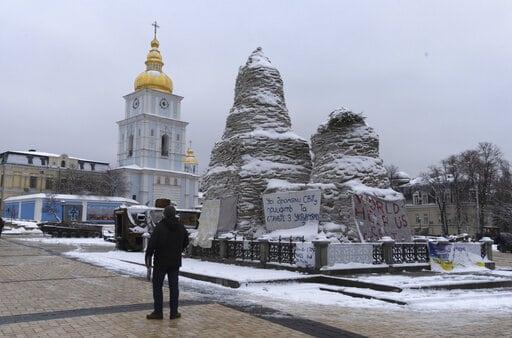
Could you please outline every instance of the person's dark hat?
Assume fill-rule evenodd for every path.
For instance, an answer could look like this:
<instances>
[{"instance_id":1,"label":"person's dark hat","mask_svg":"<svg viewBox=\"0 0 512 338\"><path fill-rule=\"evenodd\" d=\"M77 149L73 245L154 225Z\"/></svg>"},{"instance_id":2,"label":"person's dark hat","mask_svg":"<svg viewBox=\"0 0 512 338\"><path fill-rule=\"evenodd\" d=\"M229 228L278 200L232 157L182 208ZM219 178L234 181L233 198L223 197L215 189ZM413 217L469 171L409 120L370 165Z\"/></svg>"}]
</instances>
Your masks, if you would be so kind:
<instances>
[{"instance_id":1,"label":"person's dark hat","mask_svg":"<svg viewBox=\"0 0 512 338\"><path fill-rule=\"evenodd\" d=\"M172 219L176 217L176 210L173 205L170 205L166 206L163 212L164 218Z\"/></svg>"}]
</instances>

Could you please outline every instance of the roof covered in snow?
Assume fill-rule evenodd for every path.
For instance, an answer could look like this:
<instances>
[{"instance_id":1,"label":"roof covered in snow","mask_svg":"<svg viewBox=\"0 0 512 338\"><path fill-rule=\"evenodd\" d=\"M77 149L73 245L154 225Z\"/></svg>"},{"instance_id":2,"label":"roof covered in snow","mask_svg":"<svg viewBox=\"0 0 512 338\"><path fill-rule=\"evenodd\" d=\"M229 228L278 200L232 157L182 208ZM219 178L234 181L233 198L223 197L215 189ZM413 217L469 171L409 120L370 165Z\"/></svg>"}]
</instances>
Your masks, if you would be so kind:
<instances>
[{"instance_id":1,"label":"roof covered in snow","mask_svg":"<svg viewBox=\"0 0 512 338\"><path fill-rule=\"evenodd\" d=\"M138 204L138 202L132 199L125 198L121 197L103 196L91 195L81 195L59 194L53 194L39 193L37 194L30 194L10 197L5 199L5 202L22 201L28 200L41 199L52 198L58 200L76 200L97 201L114 202L118 202L132 204Z\"/></svg>"},{"instance_id":2,"label":"roof covered in snow","mask_svg":"<svg viewBox=\"0 0 512 338\"><path fill-rule=\"evenodd\" d=\"M199 175L190 173L189 172L172 170L160 169L145 167L141 167L137 165L133 164L131 165L121 166L114 169L125 169L130 170L145 171L160 172L171 173L180 175L184 176L188 176L199 177Z\"/></svg>"},{"instance_id":3,"label":"roof covered in snow","mask_svg":"<svg viewBox=\"0 0 512 338\"><path fill-rule=\"evenodd\" d=\"M39 156L46 157L60 157L65 155L67 158L79 161L90 162L98 164L110 165L108 164L110 163L106 162L98 161L75 157L69 156L65 154L58 154L45 152L35 151L14 151L8 150L1 154L0 155L6 154L7 153L25 155Z\"/></svg>"}]
</instances>

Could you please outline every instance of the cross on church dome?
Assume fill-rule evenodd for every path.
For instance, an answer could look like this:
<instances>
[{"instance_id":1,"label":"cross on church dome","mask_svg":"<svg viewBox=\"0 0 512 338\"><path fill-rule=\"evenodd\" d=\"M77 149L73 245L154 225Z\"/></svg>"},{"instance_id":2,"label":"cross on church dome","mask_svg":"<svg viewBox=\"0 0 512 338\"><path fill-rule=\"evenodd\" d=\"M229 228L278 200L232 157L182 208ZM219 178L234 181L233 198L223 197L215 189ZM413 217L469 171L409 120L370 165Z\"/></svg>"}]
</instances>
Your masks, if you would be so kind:
<instances>
[{"instance_id":1,"label":"cross on church dome","mask_svg":"<svg viewBox=\"0 0 512 338\"><path fill-rule=\"evenodd\" d=\"M152 25L154 28L154 36L155 40L156 38L157 29L161 27L158 25L156 19L152 24Z\"/></svg>"},{"instance_id":2,"label":"cross on church dome","mask_svg":"<svg viewBox=\"0 0 512 338\"><path fill-rule=\"evenodd\" d=\"M161 54L159 50L159 42L156 37L157 29L160 28L156 20L151 24L154 28L154 37L150 44L151 48L147 55L146 66L146 71L139 74L135 80L134 87L135 90L145 89L147 88L165 92L172 93L173 89L173 85L172 81L162 70L164 63L163 63Z\"/></svg>"}]
</instances>

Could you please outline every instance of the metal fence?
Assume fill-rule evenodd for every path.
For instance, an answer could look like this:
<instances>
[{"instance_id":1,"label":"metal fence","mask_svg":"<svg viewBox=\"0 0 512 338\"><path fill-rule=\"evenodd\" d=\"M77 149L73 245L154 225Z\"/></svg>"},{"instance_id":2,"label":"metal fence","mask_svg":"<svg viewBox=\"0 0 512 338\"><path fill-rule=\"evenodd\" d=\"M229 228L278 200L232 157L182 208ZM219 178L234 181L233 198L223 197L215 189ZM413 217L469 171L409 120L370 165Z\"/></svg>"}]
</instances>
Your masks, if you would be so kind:
<instances>
[{"instance_id":1,"label":"metal fence","mask_svg":"<svg viewBox=\"0 0 512 338\"><path fill-rule=\"evenodd\" d=\"M383 264L384 262L384 258L383 254L382 245L380 244L374 244L373 247L373 263L374 265Z\"/></svg>"},{"instance_id":2,"label":"metal fence","mask_svg":"<svg viewBox=\"0 0 512 338\"><path fill-rule=\"evenodd\" d=\"M416 243L412 242L410 243L394 243L392 247L392 264L429 263L429 258L428 247L427 243L421 242ZM384 255L382 244L378 243L373 245L373 265L382 264L386 262Z\"/></svg>"},{"instance_id":3,"label":"metal fence","mask_svg":"<svg viewBox=\"0 0 512 338\"><path fill-rule=\"evenodd\" d=\"M393 264L414 263L429 263L428 247L426 243L395 243L392 250Z\"/></svg>"},{"instance_id":4,"label":"metal fence","mask_svg":"<svg viewBox=\"0 0 512 338\"><path fill-rule=\"evenodd\" d=\"M279 237L278 240L270 240L266 242L255 240L249 240L244 237L236 237L224 240L226 247L225 257L221 257L221 240L217 238L213 238L211 248L204 248L197 246L192 246L189 254L193 257L212 259L225 259L232 260L253 261L258 262L262 260L262 253L266 258L266 262L272 263L287 264L293 265L296 261L295 253L296 251L296 242L293 241L292 238L286 239Z\"/></svg>"},{"instance_id":5,"label":"metal fence","mask_svg":"<svg viewBox=\"0 0 512 338\"><path fill-rule=\"evenodd\" d=\"M269 262L284 263L291 264L291 265L295 264L296 260L295 258L296 244L290 237L288 241L282 241L280 236L278 241L269 241L269 254L268 256Z\"/></svg>"}]
</instances>

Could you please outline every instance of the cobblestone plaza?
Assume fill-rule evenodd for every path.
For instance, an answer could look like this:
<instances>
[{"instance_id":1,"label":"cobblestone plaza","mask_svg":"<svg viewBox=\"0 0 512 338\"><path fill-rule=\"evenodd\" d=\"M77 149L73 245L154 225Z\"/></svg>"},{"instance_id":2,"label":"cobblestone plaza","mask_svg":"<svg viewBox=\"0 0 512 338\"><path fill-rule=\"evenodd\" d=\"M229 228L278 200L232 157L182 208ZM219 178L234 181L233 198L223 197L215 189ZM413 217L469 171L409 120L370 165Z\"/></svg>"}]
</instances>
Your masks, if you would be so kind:
<instances>
[{"instance_id":1,"label":"cobblestone plaza","mask_svg":"<svg viewBox=\"0 0 512 338\"><path fill-rule=\"evenodd\" d=\"M245 302L241 292L227 288L209 287L208 284L199 285L183 278L181 282L181 306L182 318L176 321L147 321L144 316L152 309L152 298L150 284L141 278L124 275L62 256L63 252L76 249L70 246L56 245L20 241L14 238L1 238L0 243L0 335L11 337L56 336L66 337L147 336L198 336L221 337L270 336L373 336L509 336L512 331L512 322L508 313L481 311L477 308L466 311L409 311L397 306L395 310L327 306L262 299L259 304ZM497 255L498 266L512 267L512 255ZM106 250L100 247L92 247L87 250Z\"/></svg>"}]
</instances>

